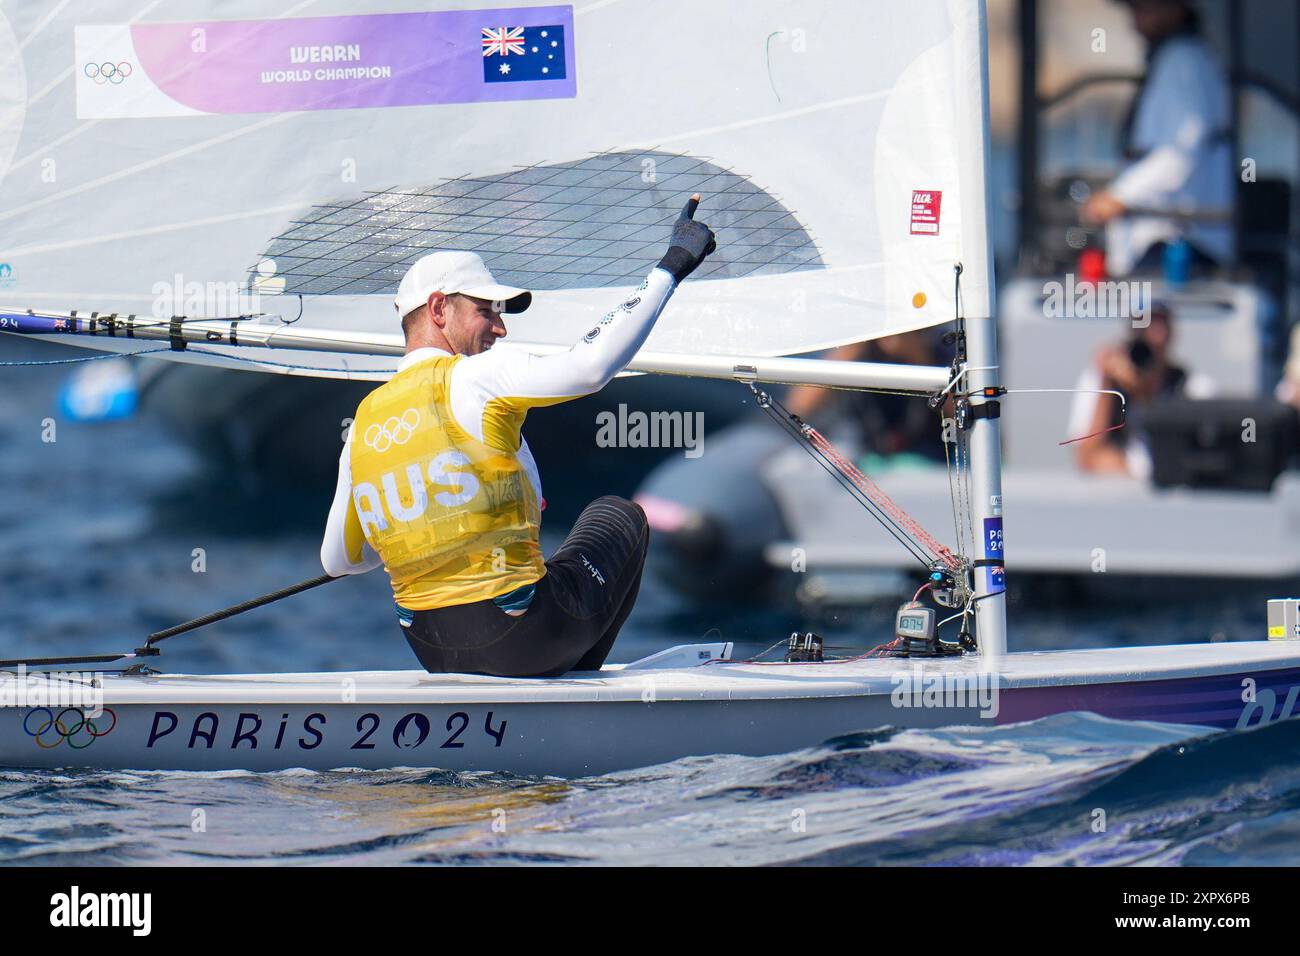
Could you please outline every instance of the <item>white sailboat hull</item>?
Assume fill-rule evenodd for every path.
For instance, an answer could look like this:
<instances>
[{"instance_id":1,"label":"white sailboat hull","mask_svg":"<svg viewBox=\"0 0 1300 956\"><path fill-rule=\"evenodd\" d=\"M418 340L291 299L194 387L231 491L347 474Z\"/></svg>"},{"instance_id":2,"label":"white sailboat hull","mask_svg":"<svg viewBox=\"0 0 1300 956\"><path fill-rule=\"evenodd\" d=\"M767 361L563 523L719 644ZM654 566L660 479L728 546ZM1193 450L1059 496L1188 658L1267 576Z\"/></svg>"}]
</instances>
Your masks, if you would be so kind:
<instances>
[{"instance_id":1,"label":"white sailboat hull","mask_svg":"<svg viewBox=\"0 0 1300 956\"><path fill-rule=\"evenodd\" d=\"M103 714L31 699L32 693L57 691L55 680L27 678L28 706L0 707L0 766L23 768L109 768L151 770L255 770L416 767L578 777L716 753L770 754L816 745L836 736L888 725L910 727L1003 724L1069 711L1226 728L1251 727L1290 716L1300 694L1300 643L1260 642L1009 654L991 676L978 657L943 660L876 660L820 664L714 663L691 667L616 666L559 679L527 680L403 671L254 675L107 675L102 678ZM18 689L15 678L0 679L0 695L9 703Z\"/></svg>"}]
</instances>

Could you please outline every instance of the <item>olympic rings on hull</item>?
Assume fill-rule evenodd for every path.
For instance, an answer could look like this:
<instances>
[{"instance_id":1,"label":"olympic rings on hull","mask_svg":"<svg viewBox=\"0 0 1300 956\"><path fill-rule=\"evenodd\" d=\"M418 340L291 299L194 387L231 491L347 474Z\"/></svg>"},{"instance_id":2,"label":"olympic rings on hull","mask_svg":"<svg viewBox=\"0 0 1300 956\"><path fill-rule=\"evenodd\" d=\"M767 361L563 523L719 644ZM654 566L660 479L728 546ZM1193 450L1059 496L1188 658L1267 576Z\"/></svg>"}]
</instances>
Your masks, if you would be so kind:
<instances>
[{"instance_id":1,"label":"olympic rings on hull","mask_svg":"<svg viewBox=\"0 0 1300 956\"><path fill-rule=\"evenodd\" d=\"M382 454L394 445L404 445L410 440L421 421L419 410L409 407L400 417L390 417L382 424L373 424L368 427L364 435L365 445Z\"/></svg>"},{"instance_id":2,"label":"olympic rings on hull","mask_svg":"<svg viewBox=\"0 0 1300 956\"><path fill-rule=\"evenodd\" d=\"M23 730L34 738L37 745L44 749L52 749L65 741L71 749L85 749L96 739L106 735L113 730L116 724L116 715L110 708L104 708L102 714L112 719L106 727L100 728L104 718L90 719L80 708L72 707L63 709L56 717L49 708L41 707L28 712L23 723ZM43 721L34 730L32 724L33 717L44 714Z\"/></svg>"}]
</instances>

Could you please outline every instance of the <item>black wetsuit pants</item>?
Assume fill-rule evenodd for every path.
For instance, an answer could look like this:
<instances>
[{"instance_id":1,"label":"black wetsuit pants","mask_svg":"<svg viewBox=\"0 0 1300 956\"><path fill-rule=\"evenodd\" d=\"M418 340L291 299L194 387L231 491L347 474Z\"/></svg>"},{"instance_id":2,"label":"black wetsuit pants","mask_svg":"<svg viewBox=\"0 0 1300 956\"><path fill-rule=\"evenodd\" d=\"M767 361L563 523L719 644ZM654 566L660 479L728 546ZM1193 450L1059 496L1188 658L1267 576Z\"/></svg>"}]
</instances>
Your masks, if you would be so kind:
<instances>
[{"instance_id":1,"label":"black wetsuit pants","mask_svg":"<svg viewBox=\"0 0 1300 956\"><path fill-rule=\"evenodd\" d=\"M602 665L636 600L649 542L649 527L641 506L616 496L604 496L587 506L558 550L546 562L546 571L525 614L511 617L491 600L416 612L410 627L401 628L423 666L431 673L452 672L521 677L554 677L570 671L597 670Z\"/></svg>"}]
</instances>

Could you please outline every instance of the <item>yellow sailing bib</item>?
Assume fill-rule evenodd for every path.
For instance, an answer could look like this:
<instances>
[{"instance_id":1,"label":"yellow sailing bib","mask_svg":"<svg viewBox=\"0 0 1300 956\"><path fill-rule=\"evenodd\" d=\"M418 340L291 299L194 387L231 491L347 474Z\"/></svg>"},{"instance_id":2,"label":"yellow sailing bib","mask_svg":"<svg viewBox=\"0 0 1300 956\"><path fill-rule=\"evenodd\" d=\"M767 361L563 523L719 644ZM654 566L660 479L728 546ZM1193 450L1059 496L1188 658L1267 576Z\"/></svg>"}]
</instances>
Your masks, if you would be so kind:
<instances>
[{"instance_id":1,"label":"yellow sailing bib","mask_svg":"<svg viewBox=\"0 0 1300 956\"><path fill-rule=\"evenodd\" d=\"M365 397L357 411L352 429L351 464L353 504L365 538L383 560L398 604L417 611L493 598L540 579L545 570L539 543L540 514L535 490L514 454L478 442L456 423L450 405L450 377L459 355L417 362Z\"/></svg>"}]
</instances>

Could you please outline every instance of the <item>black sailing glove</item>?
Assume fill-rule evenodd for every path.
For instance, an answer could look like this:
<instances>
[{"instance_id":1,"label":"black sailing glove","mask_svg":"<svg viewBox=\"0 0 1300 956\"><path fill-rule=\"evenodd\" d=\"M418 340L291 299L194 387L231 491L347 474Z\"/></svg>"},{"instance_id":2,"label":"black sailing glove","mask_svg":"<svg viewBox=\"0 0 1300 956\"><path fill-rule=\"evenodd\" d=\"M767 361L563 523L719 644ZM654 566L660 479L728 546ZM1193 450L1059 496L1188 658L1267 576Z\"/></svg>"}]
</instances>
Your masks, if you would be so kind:
<instances>
[{"instance_id":1,"label":"black sailing glove","mask_svg":"<svg viewBox=\"0 0 1300 956\"><path fill-rule=\"evenodd\" d=\"M694 194L687 202L674 225L669 249L657 266L669 272L679 284L697 268L705 258L716 249L714 233L703 223L693 221L693 217L700 200L700 194Z\"/></svg>"}]
</instances>

